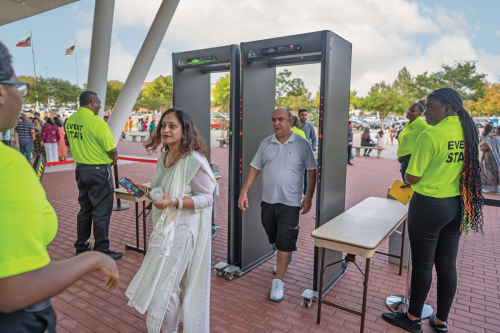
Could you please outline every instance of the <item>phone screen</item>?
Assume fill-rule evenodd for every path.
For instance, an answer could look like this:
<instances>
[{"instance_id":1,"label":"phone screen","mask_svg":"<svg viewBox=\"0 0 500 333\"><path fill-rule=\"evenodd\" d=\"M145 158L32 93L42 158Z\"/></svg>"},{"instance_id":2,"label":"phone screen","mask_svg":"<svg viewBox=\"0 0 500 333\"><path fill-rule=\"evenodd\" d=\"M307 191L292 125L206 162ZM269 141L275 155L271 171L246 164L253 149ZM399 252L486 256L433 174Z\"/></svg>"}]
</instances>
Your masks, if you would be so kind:
<instances>
[{"instance_id":1,"label":"phone screen","mask_svg":"<svg viewBox=\"0 0 500 333\"><path fill-rule=\"evenodd\" d=\"M119 183L126 188L132 191L137 196L140 198L144 193L143 191L139 189L139 188L123 177L119 180Z\"/></svg>"}]
</instances>

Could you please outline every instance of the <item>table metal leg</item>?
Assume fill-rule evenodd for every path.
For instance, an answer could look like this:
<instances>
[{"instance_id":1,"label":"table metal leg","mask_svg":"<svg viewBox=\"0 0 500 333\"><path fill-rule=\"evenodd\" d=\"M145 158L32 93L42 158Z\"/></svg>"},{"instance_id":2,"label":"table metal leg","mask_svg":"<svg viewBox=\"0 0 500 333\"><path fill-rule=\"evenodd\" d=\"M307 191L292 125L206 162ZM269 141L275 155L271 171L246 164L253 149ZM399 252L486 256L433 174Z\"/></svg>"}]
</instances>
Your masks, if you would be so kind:
<instances>
[{"instance_id":1,"label":"table metal leg","mask_svg":"<svg viewBox=\"0 0 500 333\"><path fill-rule=\"evenodd\" d=\"M143 201L143 211L142 215L143 217L143 231L144 251L144 255L145 255L147 250L146 235L146 216L147 218L146 211L146 201Z\"/></svg>"},{"instance_id":2,"label":"table metal leg","mask_svg":"<svg viewBox=\"0 0 500 333\"><path fill-rule=\"evenodd\" d=\"M140 247L139 241L140 237L139 228L139 216L140 218L139 210L139 206L138 202L135 202L136 218L135 217L136 223L136 245L134 246L135 245L126 244L125 249L144 254L146 253L146 250L141 248ZM144 234L145 234L146 228L145 206L145 202L143 202L143 212Z\"/></svg>"},{"instance_id":3,"label":"table metal leg","mask_svg":"<svg viewBox=\"0 0 500 333\"><path fill-rule=\"evenodd\" d=\"M402 271L404 258L404 247L406 232L407 222L407 218L403 223L403 229L401 243L400 262L399 274L400 276L402 275Z\"/></svg>"},{"instance_id":4,"label":"table metal leg","mask_svg":"<svg viewBox=\"0 0 500 333\"><path fill-rule=\"evenodd\" d=\"M321 256L320 275L320 283L318 291L318 307L317 320L317 324L320 324L321 316L321 309L322 301L321 303L322 298L323 288L323 280L324 270L325 252L325 248L322 248Z\"/></svg>"},{"instance_id":5,"label":"table metal leg","mask_svg":"<svg viewBox=\"0 0 500 333\"><path fill-rule=\"evenodd\" d=\"M369 273L370 263L371 259L367 257L366 262L365 275L364 282L363 299L361 315L361 322L360 333L363 333L364 331L365 322L366 308L367 293L368 289Z\"/></svg>"}]
</instances>

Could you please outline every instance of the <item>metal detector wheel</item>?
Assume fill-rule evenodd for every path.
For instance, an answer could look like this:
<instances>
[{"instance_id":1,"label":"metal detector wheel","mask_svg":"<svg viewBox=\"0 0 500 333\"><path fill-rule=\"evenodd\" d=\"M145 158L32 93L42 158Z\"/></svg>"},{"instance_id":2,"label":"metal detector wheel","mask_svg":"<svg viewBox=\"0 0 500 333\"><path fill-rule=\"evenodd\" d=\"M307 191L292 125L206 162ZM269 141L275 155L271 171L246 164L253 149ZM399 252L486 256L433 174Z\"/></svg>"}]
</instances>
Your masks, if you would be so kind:
<instances>
[{"instance_id":1,"label":"metal detector wheel","mask_svg":"<svg viewBox=\"0 0 500 333\"><path fill-rule=\"evenodd\" d=\"M240 272L240 268L236 266L230 265L224 269L224 273L226 277L226 279L230 281L233 280L234 276L237 272Z\"/></svg>"},{"instance_id":2,"label":"metal detector wheel","mask_svg":"<svg viewBox=\"0 0 500 333\"><path fill-rule=\"evenodd\" d=\"M393 312L400 313L405 311L407 303L406 304L406 299L404 295L392 295L386 298L386 306Z\"/></svg>"},{"instance_id":3,"label":"metal detector wheel","mask_svg":"<svg viewBox=\"0 0 500 333\"><path fill-rule=\"evenodd\" d=\"M222 277L224 274L224 269L230 265L226 263L220 262L214 266L214 272L215 272L217 277Z\"/></svg>"},{"instance_id":4,"label":"metal detector wheel","mask_svg":"<svg viewBox=\"0 0 500 333\"><path fill-rule=\"evenodd\" d=\"M312 290L308 289L306 289L301 296L302 296L303 300L301 304L301 306L308 308L309 308L312 306L312 302L316 300L317 300L318 293Z\"/></svg>"},{"instance_id":5,"label":"metal detector wheel","mask_svg":"<svg viewBox=\"0 0 500 333\"><path fill-rule=\"evenodd\" d=\"M211 238L215 238L213 237L217 236L218 230L219 228L220 230L221 226L217 226L213 225L212 227L211 234Z\"/></svg>"}]
</instances>

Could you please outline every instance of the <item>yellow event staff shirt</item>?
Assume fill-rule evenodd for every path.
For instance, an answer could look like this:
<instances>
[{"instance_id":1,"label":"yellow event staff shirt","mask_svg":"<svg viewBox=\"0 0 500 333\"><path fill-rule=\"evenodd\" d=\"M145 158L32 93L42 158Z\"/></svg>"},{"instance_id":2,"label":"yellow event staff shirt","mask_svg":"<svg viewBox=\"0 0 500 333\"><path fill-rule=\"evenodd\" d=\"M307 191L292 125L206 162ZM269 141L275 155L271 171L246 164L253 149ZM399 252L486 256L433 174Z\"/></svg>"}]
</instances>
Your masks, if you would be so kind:
<instances>
[{"instance_id":1,"label":"yellow event staff shirt","mask_svg":"<svg viewBox=\"0 0 500 333\"><path fill-rule=\"evenodd\" d=\"M305 132L302 130L301 130L295 126L292 126L291 129L293 132L303 137L304 138L306 138Z\"/></svg>"},{"instance_id":2,"label":"yellow event staff shirt","mask_svg":"<svg viewBox=\"0 0 500 333\"><path fill-rule=\"evenodd\" d=\"M459 195L459 183L464 157L464 137L462 127L458 116L448 116L436 125L424 131L419 135L406 172L411 175L421 177L419 181L412 186L413 190L420 194L436 198L445 198Z\"/></svg>"},{"instance_id":3,"label":"yellow event staff shirt","mask_svg":"<svg viewBox=\"0 0 500 333\"><path fill-rule=\"evenodd\" d=\"M406 126L403 131L399 134L398 138L399 144L397 151L397 156L400 157L406 156L412 154L415 147L415 144L420 133L425 130L432 127L425 122L420 116L413 121Z\"/></svg>"},{"instance_id":4,"label":"yellow event staff shirt","mask_svg":"<svg viewBox=\"0 0 500 333\"><path fill-rule=\"evenodd\" d=\"M27 163L26 158L17 151L5 145L0 145L0 256L0 278L9 277L42 268L50 262L50 257L45 247L54 239L58 226L57 216L53 208L47 200L45 192L32 167Z\"/></svg>"},{"instance_id":5,"label":"yellow event staff shirt","mask_svg":"<svg viewBox=\"0 0 500 333\"><path fill-rule=\"evenodd\" d=\"M71 150L75 163L93 165L111 164L112 160L108 157L107 153L117 147L116 146L110 128L104 120L94 115L92 111L84 107L80 107L77 112L69 117L65 124L65 130L70 144Z\"/></svg>"}]
</instances>

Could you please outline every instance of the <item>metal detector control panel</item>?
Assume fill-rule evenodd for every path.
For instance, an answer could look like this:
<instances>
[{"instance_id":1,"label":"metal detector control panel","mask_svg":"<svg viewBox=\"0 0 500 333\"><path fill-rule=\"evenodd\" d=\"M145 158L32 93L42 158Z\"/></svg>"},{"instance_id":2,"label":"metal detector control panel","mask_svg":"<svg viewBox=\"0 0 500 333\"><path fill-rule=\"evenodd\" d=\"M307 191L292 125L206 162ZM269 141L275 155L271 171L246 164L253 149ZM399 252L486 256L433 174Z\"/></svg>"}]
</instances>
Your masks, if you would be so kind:
<instances>
[{"instance_id":1,"label":"metal detector control panel","mask_svg":"<svg viewBox=\"0 0 500 333\"><path fill-rule=\"evenodd\" d=\"M284 46L265 48L261 49L260 52L262 56L273 56L277 55L294 53L298 53L302 52L302 46L300 45L284 45Z\"/></svg>"}]
</instances>

